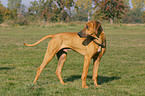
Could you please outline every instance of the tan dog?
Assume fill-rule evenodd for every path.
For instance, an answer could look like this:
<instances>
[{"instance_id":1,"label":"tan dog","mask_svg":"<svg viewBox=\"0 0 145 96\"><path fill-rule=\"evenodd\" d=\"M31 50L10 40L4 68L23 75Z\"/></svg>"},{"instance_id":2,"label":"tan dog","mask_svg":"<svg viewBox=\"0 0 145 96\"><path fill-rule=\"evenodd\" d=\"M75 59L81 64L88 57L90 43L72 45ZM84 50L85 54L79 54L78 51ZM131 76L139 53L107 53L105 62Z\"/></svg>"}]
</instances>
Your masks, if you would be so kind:
<instances>
[{"instance_id":1,"label":"tan dog","mask_svg":"<svg viewBox=\"0 0 145 96\"><path fill-rule=\"evenodd\" d=\"M77 34L78 33L59 33L52 35L48 35L44 37L34 44L30 45L24 43L24 45L29 46L34 46L41 42L42 41L48 38L52 38L48 44L48 47L43 61L39 68L37 69L37 73L35 78L34 80L34 84L38 78L39 78L40 74L45 66L49 63L54 56L56 54L57 54L58 60L58 64L56 72L55 72L61 83L61 84L66 85L66 83L64 83L62 78L61 75L61 71L64 63L66 59L67 54L66 54L68 49L71 49L79 53L84 56L84 63L82 75L81 80L82 78L82 87L84 88L88 88L88 86L86 84L86 79L88 71L88 69L91 59L95 60L94 61L93 74L92 80L93 78L95 86L100 86L97 84L97 80L98 70L99 64L102 56L105 52L106 46L106 42L105 35L102 28L100 23L97 21L90 21L85 25L84 29Z\"/></svg>"}]
</instances>

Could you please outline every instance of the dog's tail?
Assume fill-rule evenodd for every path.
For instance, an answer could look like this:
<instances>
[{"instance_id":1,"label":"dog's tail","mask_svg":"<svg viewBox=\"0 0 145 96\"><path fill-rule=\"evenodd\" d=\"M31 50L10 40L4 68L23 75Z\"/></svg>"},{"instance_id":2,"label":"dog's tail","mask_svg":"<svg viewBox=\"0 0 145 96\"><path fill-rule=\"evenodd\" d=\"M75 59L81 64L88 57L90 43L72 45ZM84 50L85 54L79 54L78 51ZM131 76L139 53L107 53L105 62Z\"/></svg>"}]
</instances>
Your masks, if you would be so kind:
<instances>
[{"instance_id":1,"label":"dog's tail","mask_svg":"<svg viewBox=\"0 0 145 96\"><path fill-rule=\"evenodd\" d=\"M35 43L33 44L28 44L24 43L24 45L29 46L34 46L38 44L42 41L48 38L52 38L52 35L48 35L44 37Z\"/></svg>"}]
</instances>

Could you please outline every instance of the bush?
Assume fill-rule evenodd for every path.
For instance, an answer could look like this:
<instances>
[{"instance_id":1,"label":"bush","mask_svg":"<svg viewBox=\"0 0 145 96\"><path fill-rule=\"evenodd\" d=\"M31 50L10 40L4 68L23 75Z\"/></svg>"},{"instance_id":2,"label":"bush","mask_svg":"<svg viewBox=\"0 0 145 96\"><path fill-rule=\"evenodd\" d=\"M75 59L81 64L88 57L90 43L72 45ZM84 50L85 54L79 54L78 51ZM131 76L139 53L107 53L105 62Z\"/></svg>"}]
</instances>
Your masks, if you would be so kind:
<instances>
[{"instance_id":1,"label":"bush","mask_svg":"<svg viewBox=\"0 0 145 96\"><path fill-rule=\"evenodd\" d=\"M86 16L89 15L85 12L80 10L81 11L76 12L78 13L76 14L72 17L71 16L70 21L88 21L88 17Z\"/></svg>"},{"instance_id":2,"label":"bush","mask_svg":"<svg viewBox=\"0 0 145 96\"><path fill-rule=\"evenodd\" d=\"M142 19L143 17L143 23L145 23L145 10L143 13Z\"/></svg>"},{"instance_id":3,"label":"bush","mask_svg":"<svg viewBox=\"0 0 145 96\"><path fill-rule=\"evenodd\" d=\"M3 18L0 14L0 25L3 21Z\"/></svg>"},{"instance_id":4,"label":"bush","mask_svg":"<svg viewBox=\"0 0 145 96\"><path fill-rule=\"evenodd\" d=\"M24 25L28 25L29 24L29 20L25 17L19 17L15 20L15 24Z\"/></svg>"},{"instance_id":5,"label":"bush","mask_svg":"<svg viewBox=\"0 0 145 96\"><path fill-rule=\"evenodd\" d=\"M141 10L142 9L133 9L135 10L131 10L123 19L123 23L143 23L143 17L142 19L143 13Z\"/></svg>"},{"instance_id":6,"label":"bush","mask_svg":"<svg viewBox=\"0 0 145 96\"><path fill-rule=\"evenodd\" d=\"M31 23L37 23L42 20L36 15L27 15L27 17L26 17L30 24Z\"/></svg>"}]
</instances>

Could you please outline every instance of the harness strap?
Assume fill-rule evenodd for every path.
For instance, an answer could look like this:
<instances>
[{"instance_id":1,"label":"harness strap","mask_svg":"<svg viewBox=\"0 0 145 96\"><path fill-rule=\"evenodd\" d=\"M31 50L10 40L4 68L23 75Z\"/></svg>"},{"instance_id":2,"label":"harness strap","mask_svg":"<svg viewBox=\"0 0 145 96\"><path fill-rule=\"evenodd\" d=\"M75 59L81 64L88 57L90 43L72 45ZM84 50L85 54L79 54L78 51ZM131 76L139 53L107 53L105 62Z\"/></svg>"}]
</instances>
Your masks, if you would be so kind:
<instances>
[{"instance_id":1,"label":"harness strap","mask_svg":"<svg viewBox=\"0 0 145 96\"><path fill-rule=\"evenodd\" d=\"M93 40L94 43L102 47L103 48L104 48L106 47L102 44L100 44Z\"/></svg>"}]
</instances>

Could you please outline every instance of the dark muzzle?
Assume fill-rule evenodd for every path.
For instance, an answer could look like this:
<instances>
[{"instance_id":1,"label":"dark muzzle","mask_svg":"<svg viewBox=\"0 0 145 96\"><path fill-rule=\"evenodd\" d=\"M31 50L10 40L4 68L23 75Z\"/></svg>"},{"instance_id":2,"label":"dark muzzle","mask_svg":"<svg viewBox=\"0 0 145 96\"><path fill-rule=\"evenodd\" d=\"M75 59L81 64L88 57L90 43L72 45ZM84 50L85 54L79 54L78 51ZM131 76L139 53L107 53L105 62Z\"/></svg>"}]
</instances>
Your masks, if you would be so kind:
<instances>
[{"instance_id":1,"label":"dark muzzle","mask_svg":"<svg viewBox=\"0 0 145 96\"><path fill-rule=\"evenodd\" d=\"M76 33L80 36L78 37L85 38L86 37L81 30L80 32Z\"/></svg>"}]
</instances>

